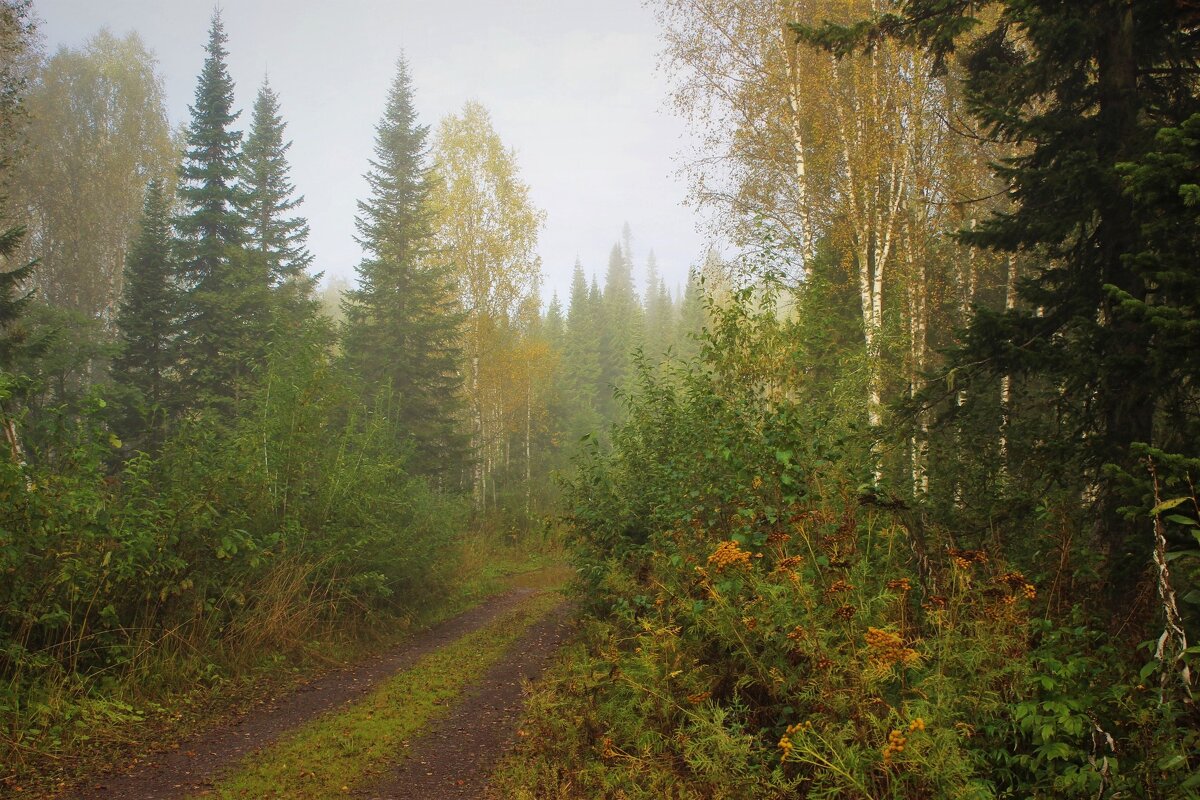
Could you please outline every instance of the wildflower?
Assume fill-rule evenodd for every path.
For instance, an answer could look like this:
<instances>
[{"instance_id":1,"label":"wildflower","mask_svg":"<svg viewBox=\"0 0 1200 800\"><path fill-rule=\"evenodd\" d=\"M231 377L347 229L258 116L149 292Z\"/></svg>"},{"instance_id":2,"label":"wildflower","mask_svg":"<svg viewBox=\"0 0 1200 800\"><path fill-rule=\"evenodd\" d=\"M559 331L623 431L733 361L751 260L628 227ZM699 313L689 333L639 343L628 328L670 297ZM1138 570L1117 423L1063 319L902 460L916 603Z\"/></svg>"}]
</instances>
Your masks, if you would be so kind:
<instances>
[{"instance_id":1,"label":"wildflower","mask_svg":"<svg viewBox=\"0 0 1200 800\"><path fill-rule=\"evenodd\" d=\"M721 541L707 560L708 564L714 567L719 571L738 566L749 566L751 562L750 554L740 549L740 545L735 541Z\"/></svg>"},{"instance_id":2,"label":"wildflower","mask_svg":"<svg viewBox=\"0 0 1200 800\"><path fill-rule=\"evenodd\" d=\"M868 647L871 651L871 657L885 667L889 667L895 664L911 665L920 659L920 655L914 650L905 646L901 637L897 634L870 626L865 636Z\"/></svg>"},{"instance_id":3,"label":"wildflower","mask_svg":"<svg viewBox=\"0 0 1200 800\"><path fill-rule=\"evenodd\" d=\"M851 619L855 615L856 611L855 607L851 605L843 605L835 611L835 615L842 619L847 620Z\"/></svg>"},{"instance_id":4,"label":"wildflower","mask_svg":"<svg viewBox=\"0 0 1200 800\"><path fill-rule=\"evenodd\" d=\"M752 489L756 490L762 487L762 481L761 476L755 475L752 480L751 485Z\"/></svg>"},{"instance_id":5,"label":"wildflower","mask_svg":"<svg viewBox=\"0 0 1200 800\"><path fill-rule=\"evenodd\" d=\"M793 739L795 735L812 729L812 724L808 720L803 723L799 723L788 726L778 743L778 746L781 750L781 762L786 762L795 746Z\"/></svg>"},{"instance_id":6,"label":"wildflower","mask_svg":"<svg viewBox=\"0 0 1200 800\"><path fill-rule=\"evenodd\" d=\"M779 544L787 542L791 539L791 534L781 530L779 531L773 531L767 536L767 544Z\"/></svg>"},{"instance_id":7,"label":"wildflower","mask_svg":"<svg viewBox=\"0 0 1200 800\"><path fill-rule=\"evenodd\" d=\"M886 585L889 590L904 592L910 591L912 587L909 578L899 578L901 579L890 580Z\"/></svg>"},{"instance_id":8,"label":"wildflower","mask_svg":"<svg viewBox=\"0 0 1200 800\"><path fill-rule=\"evenodd\" d=\"M882 752L883 760L885 764L890 764L895 756L903 752L907 742L907 737L899 730L893 729L889 734L887 743Z\"/></svg>"},{"instance_id":9,"label":"wildflower","mask_svg":"<svg viewBox=\"0 0 1200 800\"><path fill-rule=\"evenodd\" d=\"M758 622L757 618L753 617L742 617L742 623L747 629L752 631L756 629Z\"/></svg>"},{"instance_id":10,"label":"wildflower","mask_svg":"<svg viewBox=\"0 0 1200 800\"><path fill-rule=\"evenodd\" d=\"M612 738L605 736L602 741L602 749L601 753L604 758L614 758L617 754L613 747Z\"/></svg>"},{"instance_id":11,"label":"wildflower","mask_svg":"<svg viewBox=\"0 0 1200 800\"><path fill-rule=\"evenodd\" d=\"M842 592L854 591L855 587L844 580L838 579L824 591L827 596Z\"/></svg>"},{"instance_id":12,"label":"wildflower","mask_svg":"<svg viewBox=\"0 0 1200 800\"><path fill-rule=\"evenodd\" d=\"M925 731L925 723L923 718L917 717L909 725L909 732L920 731Z\"/></svg>"},{"instance_id":13,"label":"wildflower","mask_svg":"<svg viewBox=\"0 0 1200 800\"><path fill-rule=\"evenodd\" d=\"M1012 590L1019 590L1024 597L1028 600L1034 600L1037 596L1037 591L1035 586L1027 580L1021 572L1017 571L1011 571L998 576L993 582L1006 585Z\"/></svg>"},{"instance_id":14,"label":"wildflower","mask_svg":"<svg viewBox=\"0 0 1200 800\"><path fill-rule=\"evenodd\" d=\"M795 641L801 640L807 637L807 633L802 626L797 625L792 631L787 634L786 638Z\"/></svg>"},{"instance_id":15,"label":"wildflower","mask_svg":"<svg viewBox=\"0 0 1200 800\"><path fill-rule=\"evenodd\" d=\"M693 704L698 704L703 702L711 697L711 691L704 691L702 692L688 695L687 700Z\"/></svg>"}]
</instances>

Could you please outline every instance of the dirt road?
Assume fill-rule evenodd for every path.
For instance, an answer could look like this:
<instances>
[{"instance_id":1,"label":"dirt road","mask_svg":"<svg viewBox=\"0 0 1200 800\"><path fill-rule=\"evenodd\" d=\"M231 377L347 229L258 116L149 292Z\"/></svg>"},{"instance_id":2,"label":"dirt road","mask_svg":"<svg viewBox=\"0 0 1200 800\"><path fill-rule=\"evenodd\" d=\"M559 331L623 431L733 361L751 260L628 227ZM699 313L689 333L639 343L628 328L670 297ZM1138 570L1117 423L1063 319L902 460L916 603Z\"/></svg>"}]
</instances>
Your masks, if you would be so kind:
<instances>
[{"instance_id":1,"label":"dirt road","mask_svg":"<svg viewBox=\"0 0 1200 800\"><path fill-rule=\"evenodd\" d=\"M338 670L262 706L249 709L241 718L151 755L124 772L94 777L59 797L86 800L162 800L210 795L215 781L249 757L255 757L299 726L353 705L388 678L411 667L422 658L483 627L527 601L534 591L520 588L494 598L462 614L437 625L381 656L351 668ZM395 764L384 766L384 778L364 787L350 787L349 795L361 798L442 798L479 796L490 768L513 742L522 705L522 681L536 679L566 635L566 605L561 604L527 630L481 680L466 688L449 709L395 755Z\"/></svg>"}]
</instances>

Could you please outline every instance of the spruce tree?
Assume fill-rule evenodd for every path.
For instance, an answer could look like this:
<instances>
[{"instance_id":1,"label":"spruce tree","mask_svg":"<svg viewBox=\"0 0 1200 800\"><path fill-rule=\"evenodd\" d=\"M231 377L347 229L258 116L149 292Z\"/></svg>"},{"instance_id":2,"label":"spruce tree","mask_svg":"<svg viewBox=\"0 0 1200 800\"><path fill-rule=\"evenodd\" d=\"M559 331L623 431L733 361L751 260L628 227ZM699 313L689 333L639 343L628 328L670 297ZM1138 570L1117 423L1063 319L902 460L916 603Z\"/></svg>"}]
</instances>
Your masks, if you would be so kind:
<instances>
[{"instance_id":1,"label":"spruce tree","mask_svg":"<svg viewBox=\"0 0 1200 800\"><path fill-rule=\"evenodd\" d=\"M10 264L19 254L25 230L21 225L7 225L6 198L0 196L0 434L12 460L19 465L24 463L23 449L16 425L13 395L19 383L11 373L18 358L29 346L28 337L19 320L32 298L32 282L35 263L19 263L15 267ZM22 100L30 77L20 65L34 43L34 13L29 0L0 0L0 191L5 186L7 169L20 140L20 132L25 116Z\"/></svg>"},{"instance_id":2,"label":"spruce tree","mask_svg":"<svg viewBox=\"0 0 1200 800\"><path fill-rule=\"evenodd\" d=\"M179 234L179 281L186 289L180 313L182 404L213 402L220 404L240 393L261 361L268 332L267 305L268 279L266 261L246 251L247 223L240 211L245 199L237 182L241 132L230 129L240 113L233 110L233 83L227 68L226 37L219 14L214 13L206 50L207 54L197 87L186 137L185 159L180 169L179 195L183 211L174 223Z\"/></svg>"},{"instance_id":3,"label":"spruce tree","mask_svg":"<svg viewBox=\"0 0 1200 800\"><path fill-rule=\"evenodd\" d=\"M624 232L625 247L615 243L610 254L602 298L601 371L602 390L600 409L605 418L611 420L617 417L618 405L614 392L625 387L632 371L634 349L642 344L642 309L633 284L630 248L631 236L627 225Z\"/></svg>"},{"instance_id":4,"label":"spruce tree","mask_svg":"<svg viewBox=\"0 0 1200 800\"><path fill-rule=\"evenodd\" d=\"M552 348L557 351L562 350L566 321L563 315L562 305L555 290L547 308L542 327L545 339Z\"/></svg>"},{"instance_id":5,"label":"spruce tree","mask_svg":"<svg viewBox=\"0 0 1200 800\"><path fill-rule=\"evenodd\" d=\"M693 269L689 271L688 279L680 300L678 314L678 322L675 328L674 339L674 350L679 358L686 361L694 357L700 351L699 338L706 324L706 313L701 270ZM717 258L711 250L706 260L711 264Z\"/></svg>"},{"instance_id":6,"label":"spruce tree","mask_svg":"<svg viewBox=\"0 0 1200 800\"><path fill-rule=\"evenodd\" d=\"M113 363L113 378L128 391L127 411L122 420L122 437L132 444L138 444L153 452L161 442L168 404L173 392L176 366L176 326L179 301L172 256L171 203L161 179L152 179L146 188L140 232L127 257L122 295L117 318L118 337L121 351ZM143 441L135 441L144 430Z\"/></svg>"},{"instance_id":7,"label":"spruce tree","mask_svg":"<svg viewBox=\"0 0 1200 800\"><path fill-rule=\"evenodd\" d=\"M366 176L372 195L359 203L358 240L366 255L357 268L360 288L347 293L344 303L346 316L345 353L348 361L374 392L391 391L391 413L413 450L413 470L438 477L461 474L468 443L461 430L462 369L459 337L462 318L450 273L430 255L431 220L428 199L432 180L427 156L428 127L418 124L407 62L400 58L383 117L376 129L374 156Z\"/></svg>"},{"instance_id":8,"label":"spruce tree","mask_svg":"<svg viewBox=\"0 0 1200 800\"><path fill-rule=\"evenodd\" d=\"M286 124L281 118L278 97L265 78L254 103L249 134L242 152L239 181L244 189L244 214L247 224L247 249L259 259L266 270L271 290L273 310L285 330L301 324L315 314L313 295L316 279L306 272L314 259L306 246L310 231L307 219L290 215L303 201L303 197L296 197L287 156L292 143L284 139Z\"/></svg>"},{"instance_id":9,"label":"spruce tree","mask_svg":"<svg viewBox=\"0 0 1200 800\"><path fill-rule=\"evenodd\" d=\"M1195 67L1200 51L1193 3L1116 0L1079 0L1072 2L906 0L897 11L852 26L796 27L802 37L840 52L871 45L886 35L929 48L939 65L958 55L969 105L980 127L997 140L1022 148L996 168L1016 206L959 235L971 245L1008 252L1031 252L1045 257L1041 266L1018 289L1023 303L1003 312L979 310L970 325L965 345L951 362L952 372L1042 377L1060 392L1061 439L1078 443L1088 474L1087 494L1096 498L1093 550L1108 553L1115 598L1120 599L1146 558L1137 523L1121 512L1121 505L1145 502L1145 497L1123 496L1110 464L1130 474L1144 474L1134 444L1157 446L1173 435L1164 419L1194 417L1195 391L1175 391L1200 380L1194 359L1177 360L1172 353L1196 350L1195 329L1165 322L1169 317L1194 319L1200 311L1193 278L1179 281L1162 273L1154 227L1162 212L1177 212L1188 204L1144 194L1141 179L1126 182L1132 164L1153 165L1160 131L1177 128L1200 109ZM1195 226L1194 208L1178 215L1172 225ZM1192 437L1184 455L1200 455ZM1185 271L1195 274L1193 251ZM1050 473L1057 467L1043 463L1037 469Z\"/></svg>"},{"instance_id":10,"label":"spruce tree","mask_svg":"<svg viewBox=\"0 0 1200 800\"><path fill-rule=\"evenodd\" d=\"M659 272L655 253L652 249L647 256L646 275L646 283L644 295L646 349L648 354L657 357L665 353L672 343L674 310L671 297Z\"/></svg>"},{"instance_id":11,"label":"spruce tree","mask_svg":"<svg viewBox=\"0 0 1200 800\"><path fill-rule=\"evenodd\" d=\"M596 430L600 423L598 403L601 378L599 341L600 329L597 311L598 297L592 297L581 263L577 259L574 270L564 337L564 364L566 400L571 410L571 421L568 426L568 433L577 438L588 432ZM599 289L593 284L593 290L597 296Z\"/></svg>"}]
</instances>

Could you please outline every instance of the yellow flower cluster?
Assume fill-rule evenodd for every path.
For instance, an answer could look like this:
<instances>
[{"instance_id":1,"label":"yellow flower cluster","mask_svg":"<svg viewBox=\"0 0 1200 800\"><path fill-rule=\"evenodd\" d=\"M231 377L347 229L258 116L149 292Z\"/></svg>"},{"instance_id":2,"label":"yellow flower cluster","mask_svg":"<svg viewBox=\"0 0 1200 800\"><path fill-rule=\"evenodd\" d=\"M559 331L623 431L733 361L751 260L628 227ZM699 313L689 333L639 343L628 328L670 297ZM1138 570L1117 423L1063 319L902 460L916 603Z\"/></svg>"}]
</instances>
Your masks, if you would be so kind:
<instances>
[{"instance_id":1,"label":"yellow flower cluster","mask_svg":"<svg viewBox=\"0 0 1200 800\"><path fill-rule=\"evenodd\" d=\"M806 721L803 723L799 723L788 726L784 734L779 741L778 746L781 750L781 762L786 762L794 749L795 745L792 738L795 734L813 729L811 722Z\"/></svg>"},{"instance_id":2,"label":"yellow flower cluster","mask_svg":"<svg viewBox=\"0 0 1200 800\"><path fill-rule=\"evenodd\" d=\"M831 584L824 592L828 596L841 592L847 592L852 591L856 588L853 585L842 579L838 579Z\"/></svg>"},{"instance_id":3,"label":"yellow flower cluster","mask_svg":"<svg viewBox=\"0 0 1200 800\"><path fill-rule=\"evenodd\" d=\"M890 590L902 592L908 592L912 588L910 580L906 578L897 579L888 581L887 588Z\"/></svg>"},{"instance_id":4,"label":"yellow flower cluster","mask_svg":"<svg viewBox=\"0 0 1200 800\"><path fill-rule=\"evenodd\" d=\"M895 756L903 752L907 742L907 737L899 730L894 729L889 734L887 743L882 752L883 760L885 764L890 764Z\"/></svg>"},{"instance_id":5,"label":"yellow flower cluster","mask_svg":"<svg viewBox=\"0 0 1200 800\"><path fill-rule=\"evenodd\" d=\"M772 574L782 576L793 583L798 585L800 581L800 576L795 570L802 562L802 558L798 556L790 556L782 558L778 561Z\"/></svg>"},{"instance_id":6,"label":"yellow flower cluster","mask_svg":"<svg viewBox=\"0 0 1200 800\"><path fill-rule=\"evenodd\" d=\"M906 732L894 728L889 734L887 743L882 752L884 763L889 765L896 756L903 752L908 740L907 734L925 730L925 724L922 718L916 718L909 725Z\"/></svg>"},{"instance_id":7,"label":"yellow flower cluster","mask_svg":"<svg viewBox=\"0 0 1200 800\"><path fill-rule=\"evenodd\" d=\"M802 563L803 559L799 556L788 556L779 561L776 568L780 570L794 570Z\"/></svg>"},{"instance_id":8,"label":"yellow flower cluster","mask_svg":"<svg viewBox=\"0 0 1200 800\"><path fill-rule=\"evenodd\" d=\"M969 568L971 564L983 564L988 562L988 556L986 552L982 550L970 550L950 548L948 554L955 565L960 569L965 569Z\"/></svg>"},{"instance_id":9,"label":"yellow flower cluster","mask_svg":"<svg viewBox=\"0 0 1200 800\"><path fill-rule=\"evenodd\" d=\"M716 549L707 559L707 563L720 571L733 567L750 565L751 554L740 549L740 545L735 541L724 541L719 543Z\"/></svg>"},{"instance_id":10,"label":"yellow flower cluster","mask_svg":"<svg viewBox=\"0 0 1200 800\"><path fill-rule=\"evenodd\" d=\"M997 577L994 582L1000 584L1004 584L1014 591L1019 591L1027 600L1034 600L1037 596L1037 590L1035 586L1027 580L1021 572L1015 571L1011 571Z\"/></svg>"},{"instance_id":11,"label":"yellow flower cluster","mask_svg":"<svg viewBox=\"0 0 1200 800\"><path fill-rule=\"evenodd\" d=\"M867 644L871 651L872 658L887 665L901 664L910 665L919 660L920 656L916 651L905 646L902 639L899 635L879 628L869 627L865 636Z\"/></svg>"}]
</instances>

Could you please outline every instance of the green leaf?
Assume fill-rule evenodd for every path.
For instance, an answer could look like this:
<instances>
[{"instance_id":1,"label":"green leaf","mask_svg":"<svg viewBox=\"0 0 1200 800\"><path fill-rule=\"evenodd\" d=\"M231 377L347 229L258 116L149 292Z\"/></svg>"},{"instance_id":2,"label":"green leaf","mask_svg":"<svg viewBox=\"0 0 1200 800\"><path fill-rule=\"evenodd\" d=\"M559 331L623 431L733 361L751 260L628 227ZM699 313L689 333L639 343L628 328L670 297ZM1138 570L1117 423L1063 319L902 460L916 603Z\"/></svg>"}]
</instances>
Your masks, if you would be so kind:
<instances>
[{"instance_id":1,"label":"green leaf","mask_svg":"<svg viewBox=\"0 0 1200 800\"><path fill-rule=\"evenodd\" d=\"M1188 526L1196 526L1200 524L1191 518L1176 514L1167 515L1166 519L1177 524Z\"/></svg>"},{"instance_id":2,"label":"green leaf","mask_svg":"<svg viewBox=\"0 0 1200 800\"><path fill-rule=\"evenodd\" d=\"M1158 515L1164 511L1174 508L1189 500L1189 497L1180 497L1161 502L1151 509L1150 514L1152 516Z\"/></svg>"},{"instance_id":3,"label":"green leaf","mask_svg":"<svg viewBox=\"0 0 1200 800\"><path fill-rule=\"evenodd\" d=\"M1156 765L1157 769L1165 771L1172 769L1186 763L1187 760L1185 756L1178 754L1163 757L1158 760Z\"/></svg>"}]
</instances>

